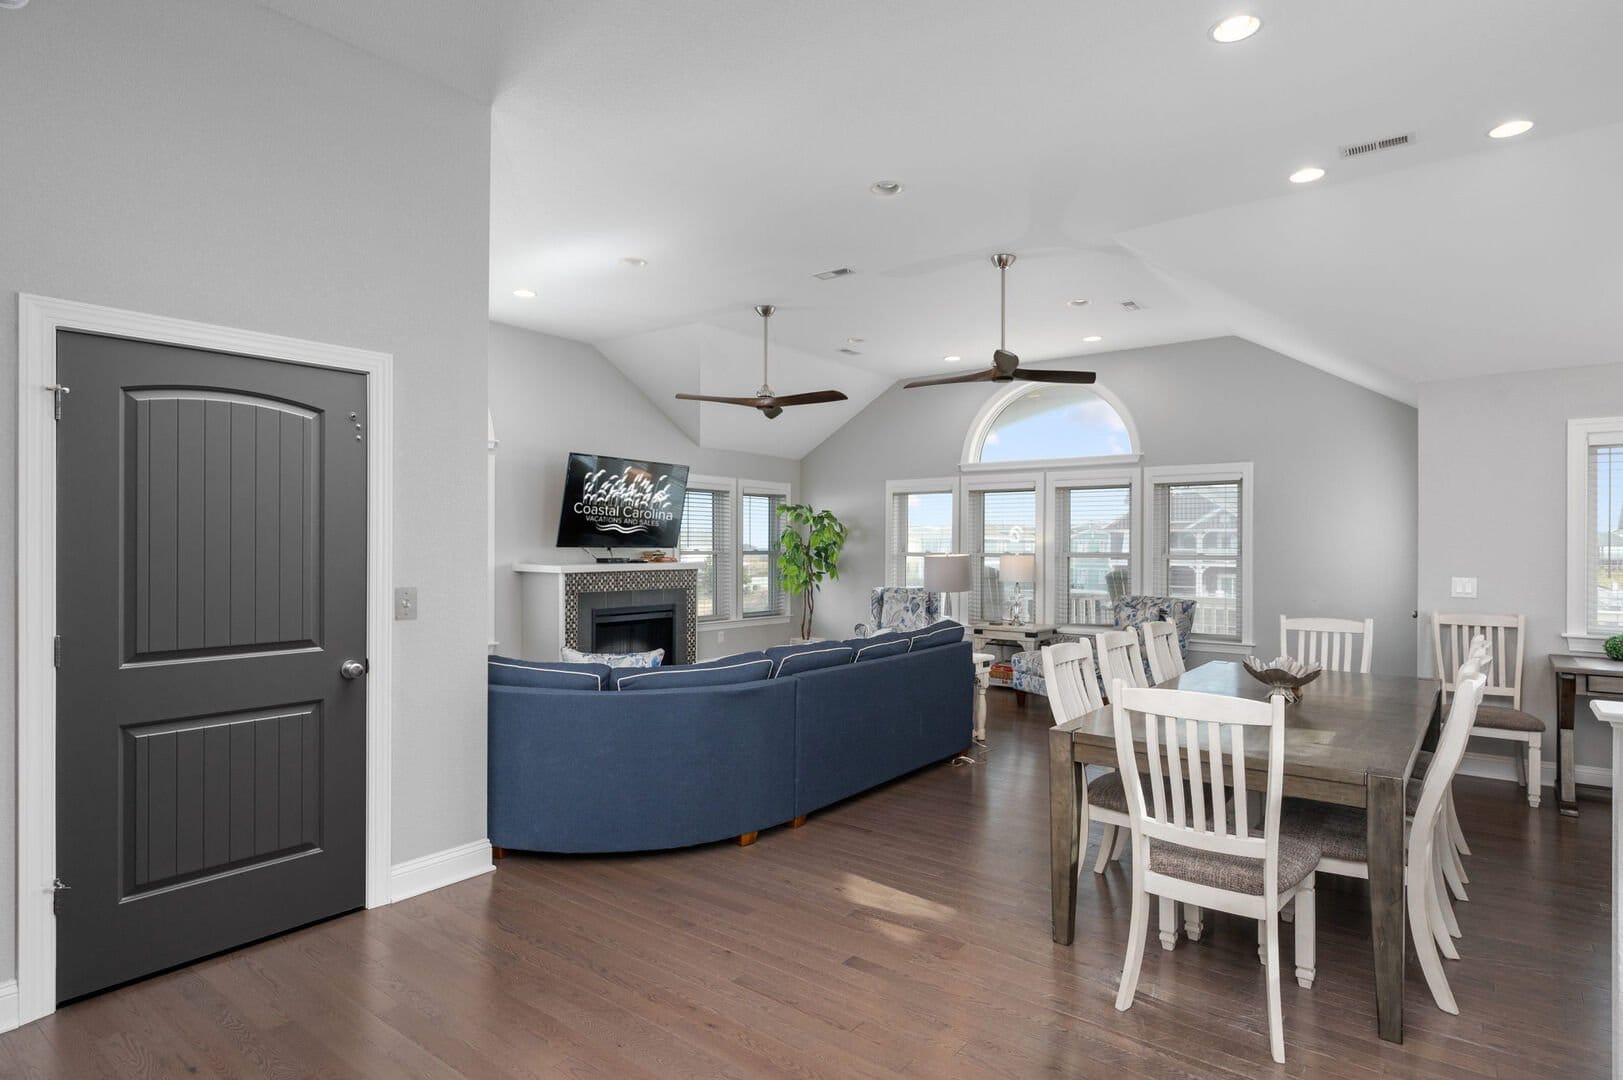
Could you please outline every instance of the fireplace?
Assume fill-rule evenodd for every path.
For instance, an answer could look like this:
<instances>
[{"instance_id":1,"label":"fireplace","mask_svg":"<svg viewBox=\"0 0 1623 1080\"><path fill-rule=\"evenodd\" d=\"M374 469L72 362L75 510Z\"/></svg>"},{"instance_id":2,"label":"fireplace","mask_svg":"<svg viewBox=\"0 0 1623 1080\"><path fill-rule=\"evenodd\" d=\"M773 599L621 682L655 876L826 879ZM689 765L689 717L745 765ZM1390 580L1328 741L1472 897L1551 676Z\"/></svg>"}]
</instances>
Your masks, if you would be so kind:
<instances>
[{"instance_id":1,"label":"fireplace","mask_svg":"<svg viewBox=\"0 0 1623 1080\"><path fill-rule=\"evenodd\" d=\"M589 641L583 651L611 653L629 653L662 649L668 662L679 663L684 661L676 659L675 639L676 605L669 604L661 606L644 606L596 608L590 612L590 627L583 627L583 637Z\"/></svg>"},{"instance_id":2,"label":"fireplace","mask_svg":"<svg viewBox=\"0 0 1623 1080\"><path fill-rule=\"evenodd\" d=\"M639 589L632 590L581 591L575 594L577 648L585 652L622 653L664 649L663 664L677 664L690 662L690 601L686 589Z\"/></svg>"}]
</instances>

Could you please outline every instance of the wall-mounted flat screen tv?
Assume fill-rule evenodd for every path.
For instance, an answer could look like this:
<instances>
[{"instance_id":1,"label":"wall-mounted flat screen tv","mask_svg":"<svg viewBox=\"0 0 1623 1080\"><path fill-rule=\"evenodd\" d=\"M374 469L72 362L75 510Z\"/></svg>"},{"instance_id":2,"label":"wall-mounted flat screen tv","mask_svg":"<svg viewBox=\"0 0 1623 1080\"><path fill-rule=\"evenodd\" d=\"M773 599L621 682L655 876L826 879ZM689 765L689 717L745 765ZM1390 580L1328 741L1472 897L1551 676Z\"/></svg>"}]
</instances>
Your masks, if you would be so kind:
<instances>
[{"instance_id":1,"label":"wall-mounted flat screen tv","mask_svg":"<svg viewBox=\"0 0 1623 1080\"><path fill-rule=\"evenodd\" d=\"M557 547L612 547L675 548L678 544L689 471L687 466L583 453L571 453L567 463Z\"/></svg>"}]
</instances>

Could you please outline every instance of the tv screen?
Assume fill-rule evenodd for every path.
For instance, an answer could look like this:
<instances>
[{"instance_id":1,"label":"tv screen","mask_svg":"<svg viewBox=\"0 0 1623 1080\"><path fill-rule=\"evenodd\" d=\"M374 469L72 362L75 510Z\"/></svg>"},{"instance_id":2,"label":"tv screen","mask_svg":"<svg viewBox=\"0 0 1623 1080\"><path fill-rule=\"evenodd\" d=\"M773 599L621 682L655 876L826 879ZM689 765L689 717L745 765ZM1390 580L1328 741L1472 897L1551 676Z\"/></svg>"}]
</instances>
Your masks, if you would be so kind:
<instances>
[{"instance_id":1,"label":"tv screen","mask_svg":"<svg viewBox=\"0 0 1623 1080\"><path fill-rule=\"evenodd\" d=\"M678 544L689 470L687 466L571 452L567 466L557 546L673 548Z\"/></svg>"}]
</instances>

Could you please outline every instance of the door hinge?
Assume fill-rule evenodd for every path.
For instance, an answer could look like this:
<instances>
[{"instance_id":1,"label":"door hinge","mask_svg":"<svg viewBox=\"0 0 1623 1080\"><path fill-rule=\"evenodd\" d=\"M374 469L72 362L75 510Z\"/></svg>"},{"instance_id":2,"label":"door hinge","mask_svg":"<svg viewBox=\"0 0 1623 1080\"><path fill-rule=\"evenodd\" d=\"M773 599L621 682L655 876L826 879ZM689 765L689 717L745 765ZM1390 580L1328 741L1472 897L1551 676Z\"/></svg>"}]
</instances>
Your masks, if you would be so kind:
<instances>
[{"instance_id":1,"label":"door hinge","mask_svg":"<svg viewBox=\"0 0 1623 1080\"><path fill-rule=\"evenodd\" d=\"M53 880L51 888L52 894L53 916L62 914L63 893L72 888L59 878Z\"/></svg>"},{"instance_id":2,"label":"door hinge","mask_svg":"<svg viewBox=\"0 0 1623 1080\"><path fill-rule=\"evenodd\" d=\"M53 664L55 668L61 668L63 663L63 640L60 635L56 635L53 640Z\"/></svg>"},{"instance_id":3,"label":"door hinge","mask_svg":"<svg viewBox=\"0 0 1623 1080\"><path fill-rule=\"evenodd\" d=\"M65 399L71 392L71 388L64 385L51 384L44 388L53 394L54 402L54 419L60 422L62 418Z\"/></svg>"}]
</instances>

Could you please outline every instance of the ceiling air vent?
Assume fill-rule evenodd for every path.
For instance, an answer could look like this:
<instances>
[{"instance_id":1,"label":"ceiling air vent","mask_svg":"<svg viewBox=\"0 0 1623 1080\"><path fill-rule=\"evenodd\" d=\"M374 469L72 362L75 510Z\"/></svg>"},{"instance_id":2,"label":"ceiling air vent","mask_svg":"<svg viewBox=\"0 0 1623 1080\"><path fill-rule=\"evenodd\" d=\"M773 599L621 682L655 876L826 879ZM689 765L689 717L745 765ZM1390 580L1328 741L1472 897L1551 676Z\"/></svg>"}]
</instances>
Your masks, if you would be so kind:
<instances>
[{"instance_id":1,"label":"ceiling air vent","mask_svg":"<svg viewBox=\"0 0 1623 1080\"><path fill-rule=\"evenodd\" d=\"M1340 156L1344 159L1349 159L1380 151L1390 150L1410 144L1414 138L1412 134L1403 134L1352 145L1343 146L1340 150Z\"/></svg>"},{"instance_id":2,"label":"ceiling air vent","mask_svg":"<svg viewBox=\"0 0 1623 1080\"><path fill-rule=\"evenodd\" d=\"M1136 300L1128 299L1120 302L1120 307L1125 311L1130 312L1134 312L1142 310L1142 305Z\"/></svg>"},{"instance_id":3,"label":"ceiling air vent","mask_svg":"<svg viewBox=\"0 0 1623 1080\"><path fill-rule=\"evenodd\" d=\"M820 280L829 280L850 275L855 272L849 267L841 267L813 274L813 276Z\"/></svg>"}]
</instances>

